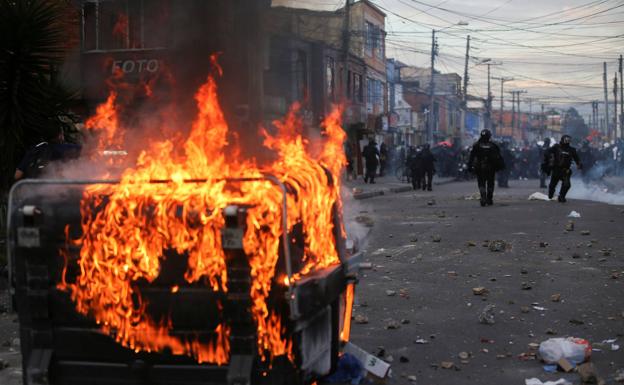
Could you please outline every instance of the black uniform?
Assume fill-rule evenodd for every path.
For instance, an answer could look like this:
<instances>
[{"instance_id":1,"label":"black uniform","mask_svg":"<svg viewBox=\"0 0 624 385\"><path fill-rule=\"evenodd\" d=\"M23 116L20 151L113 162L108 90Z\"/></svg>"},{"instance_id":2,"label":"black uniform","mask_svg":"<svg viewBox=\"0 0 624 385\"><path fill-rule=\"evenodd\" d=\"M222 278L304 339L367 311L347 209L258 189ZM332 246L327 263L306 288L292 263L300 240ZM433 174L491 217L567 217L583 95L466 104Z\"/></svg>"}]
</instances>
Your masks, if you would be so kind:
<instances>
[{"instance_id":1,"label":"black uniform","mask_svg":"<svg viewBox=\"0 0 624 385\"><path fill-rule=\"evenodd\" d=\"M362 153L363 157L365 158L366 172L364 179L365 183L375 183L374 179L376 175L377 168L379 163L379 158L380 154L374 142L370 142L364 149Z\"/></svg>"},{"instance_id":2,"label":"black uniform","mask_svg":"<svg viewBox=\"0 0 624 385\"><path fill-rule=\"evenodd\" d=\"M510 171L513 166L514 157L512 153L507 144L502 145L501 155L506 168L500 171L498 175L498 187L508 188L509 186L508 181L509 183Z\"/></svg>"},{"instance_id":3,"label":"black uniform","mask_svg":"<svg viewBox=\"0 0 624 385\"><path fill-rule=\"evenodd\" d=\"M549 150L550 146L550 139L546 138L543 145L540 147L540 151L539 155L542 159L544 158L544 154ZM540 170L540 188L546 188L546 180L547 174L543 166Z\"/></svg>"},{"instance_id":4,"label":"black uniform","mask_svg":"<svg viewBox=\"0 0 624 385\"><path fill-rule=\"evenodd\" d=\"M415 150L410 152L408 156L407 164L410 170L412 182L412 186L414 190L420 189L422 184L423 172L423 164L422 149L419 148Z\"/></svg>"},{"instance_id":5,"label":"black uniform","mask_svg":"<svg viewBox=\"0 0 624 385\"><path fill-rule=\"evenodd\" d=\"M432 179L435 172L435 168L434 163L436 160L434 156L427 145L426 145L421 154L422 159L423 181L422 189L425 190L432 191Z\"/></svg>"},{"instance_id":6,"label":"black uniform","mask_svg":"<svg viewBox=\"0 0 624 385\"><path fill-rule=\"evenodd\" d=\"M595 157L593 153L592 154L592 149L586 141L578 151L579 160L583 166L581 172L582 178L585 183L589 182L590 176L590 172L593 167L595 163Z\"/></svg>"},{"instance_id":7,"label":"black uniform","mask_svg":"<svg viewBox=\"0 0 624 385\"><path fill-rule=\"evenodd\" d=\"M572 161L576 162L578 169L582 168L576 149L568 144L561 143L553 146L545 153L544 162L544 168L551 176L550 182L548 188L548 195L551 200L553 198L557 184L561 181L562 183L558 199L561 203L566 201L565 197L571 186L570 178L572 174L571 167Z\"/></svg>"},{"instance_id":8,"label":"black uniform","mask_svg":"<svg viewBox=\"0 0 624 385\"><path fill-rule=\"evenodd\" d=\"M489 135L484 137L483 132L480 140L473 145L470 156L469 165L470 169L476 173L481 198L480 200L481 206L489 205L493 205L493 198L495 178L495 173L505 168L503 160L498 145L489 140Z\"/></svg>"}]
</instances>

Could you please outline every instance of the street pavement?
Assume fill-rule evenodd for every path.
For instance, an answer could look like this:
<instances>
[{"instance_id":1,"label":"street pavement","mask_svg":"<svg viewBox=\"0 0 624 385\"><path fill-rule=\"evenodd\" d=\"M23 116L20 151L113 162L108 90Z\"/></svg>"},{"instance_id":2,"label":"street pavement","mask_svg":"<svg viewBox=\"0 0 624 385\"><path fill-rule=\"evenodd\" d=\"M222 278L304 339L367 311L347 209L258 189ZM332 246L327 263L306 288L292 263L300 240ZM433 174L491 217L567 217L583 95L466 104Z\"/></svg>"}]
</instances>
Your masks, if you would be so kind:
<instances>
[{"instance_id":1,"label":"street pavement","mask_svg":"<svg viewBox=\"0 0 624 385\"><path fill-rule=\"evenodd\" d=\"M480 207L475 182L451 183L435 186L433 192L410 192L380 196L358 202L358 220L373 225L365 249L365 262L371 262L373 269L363 270L357 290L354 323L351 342L392 362L392 378L386 380L387 384L453 385L472 384L524 384L524 379L536 377L544 381L565 378L575 384L580 384L579 375L574 373L547 374L538 360L532 360L536 345L549 338L573 336L587 339L602 351L592 352L592 361L608 384L613 382L616 371L624 368L624 207L596 202L570 199L567 203L528 200L529 195L540 190L537 181L510 181L511 189L496 189L494 207ZM494 325L481 324L479 316L488 305L493 305ZM619 351L611 351L611 347L599 343L609 339L618 339ZM567 218L572 209L580 213L580 218ZM574 231L565 231L570 220L574 220ZM493 244L492 249L483 246L497 240L504 241Z\"/></svg>"},{"instance_id":2,"label":"street pavement","mask_svg":"<svg viewBox=\"0 0 624 385\"><path fill-rule=\"evenodd\" d=\"M355 321L352 333L353 343L392 362L392 377L385 380L387 384L456 385L470 384L487 385L524 384L524 379L535 377L545 381L567 378L574 384L581 384L576 373L547 374L538 360L522 360L519 356L531 357L537 351L531 346L549 338L571 336L584 338L596 344L608 339L618 339L619 351L611 351L609 346L594 345L602 350L592 352L592 360L603 378L610 384L617 370L624 367L624 206L571 199L567 204L526 200L530 194L537 191L537 181L511 181L511 189L497 189L494 206L481 208L477 199L475 183L438 180L433 192L405 191L405 185L391 178L382 178L377 185L365 185L360 181L346 183L348 193L382 190L385 194L358 201L349 198L345 203L348 221L368 224L359 228L369 233L364 247L366 259L374 268L362 271L356 295ZM0 313L0 357L11 365L0 372L0 385L20 385L20 375L16 315ZM494 325L480 324L479 315L489 305L494 305ZM565 231L572 209L582 215L574 220L574 231ZM504 241L493 244L493 251L483 245L496 240ZM623 180L613 180L610 184L624 186Z\"/></svg>"}]
</instances>

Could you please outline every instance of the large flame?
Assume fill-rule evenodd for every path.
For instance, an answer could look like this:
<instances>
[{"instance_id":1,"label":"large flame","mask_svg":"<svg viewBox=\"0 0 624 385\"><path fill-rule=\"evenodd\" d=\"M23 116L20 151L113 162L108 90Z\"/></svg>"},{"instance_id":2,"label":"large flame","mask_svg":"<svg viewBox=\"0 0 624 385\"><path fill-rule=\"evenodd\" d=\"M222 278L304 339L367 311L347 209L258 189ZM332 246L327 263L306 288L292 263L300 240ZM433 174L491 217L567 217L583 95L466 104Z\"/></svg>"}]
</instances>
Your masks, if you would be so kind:
<instances>
[{"instance_id":1,"label":"large flame","mask_svg":"<svg viewBox=\"0 0 624 385\"><path fill-rule=\"evenodd\" d=\"M275 136L264 131L264 145L278 155L272 164L260 167L252 160L226 158L224 149L228 144L228 126L218 101L216 81L211 75L195 95L198 112L190 133L183 143L169 140L153 143L139 155L136 166L125 171L119 184L88 186L81 202L82 234L79 239L70 241L80 246L79 275L74 283L62 282L59 287L69 292L79 312L94 318L103 332L112 336L121 344L137 351L160 351L168 349L173 353L192 356L199 362L223 364L229 359L228 326L224 321L215 329L213 341L185 340L170 333L175 325L151 319L136 284L138 280L152 282L158 277L167 249L189 257L184 279L191 284L204 284L216 292L228 292L225 256L221 244L221 230L224 226L223 208L231 204L248 206L247 229L243 239L243 248L249 259L252 281L250 292L252 303L250 311L257 326L257 348L261 357L292 356L292 344L285 332L280 313L266 304L272 285L279 277L275 277L281 237L283 233L282 189L267 180L228 182L231 178L256 178L269 173L288 186L287 217L288 232L297 224L302 224L305 240L303 267L287 284L291 285L299 277L315 269L323 268L339 262L332 217L334 207L340 208L340 173L346 162L342 147L345 135L341 127L342 108L338 107L323 121L323 145L315 152L301 134L301 121L297 114L299 106L295 105L283 121L273 122L278 129ZM119 136L114 92L86 125L103 129L102 142L117 144ZM176 285L170 289L173 294L179 290Z\"/></svg>"}]
</instances>

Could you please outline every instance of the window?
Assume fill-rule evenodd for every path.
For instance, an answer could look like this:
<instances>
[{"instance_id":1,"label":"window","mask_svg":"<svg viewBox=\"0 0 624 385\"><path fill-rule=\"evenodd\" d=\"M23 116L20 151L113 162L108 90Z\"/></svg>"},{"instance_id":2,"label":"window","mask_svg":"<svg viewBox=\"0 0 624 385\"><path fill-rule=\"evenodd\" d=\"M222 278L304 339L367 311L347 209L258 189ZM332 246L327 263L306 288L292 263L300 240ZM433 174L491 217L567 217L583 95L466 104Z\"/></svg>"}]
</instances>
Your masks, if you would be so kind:
<instances>
[{"instance_id":1,"label":"window","mask_svg":"<svg viewBox=\"0 0 624 385\"><path fill-rule=\"evenodd\" d=\"M326 68L326 78L327 96L331 99L329 100L334 100L335 96L335 60L331 57L327 57Z\"/></svg>"},{"instance_id":2,"label":"window","mask_svg":"<svg viewBox=\"0 0 624 385\"><path fill-rule=\"evenodd\" d=\"M296 51L295 72L295 96L297 100L302 101L307 98L308 82L308 74L307 53L301 50Z\"/></svg>"},{"instance_id":3,"label":"window","mask_svg":"<svg viewBox=\"0 0 624 385\"><path fill-rule=\"evenodd\" d=\"M373 104L378 105L382 104L383 98L382 82L379 80L374 80L374 97Z\"/></svg>"},{"instance_id":4,"label":"window","mask_svg":"<svg viewBox=\"0 0 624 385\"><path fill-rule=\"evenodd\" d=\"M130 50L152 48L162 48L168 45L170 13L170 0L88 0L83 3L82 13L83 21L82 30L84 51L103 50Z\"/></svg>"},{"instance_id":5,"label":"window","mask_svg":"<svg viewBox=\"0 0 624 385\"><path fill-rule=\"evenodd\" d=\"M382 60L385 58L385 46L384 48L385 32L380 27L369 22L366 22L365 41L365 52L367 56L371 57L375 57Z\"/></svg>"},{"instance_id":6,"label":"window","mask_svg":"<svg viewBox=\"0 0 624 385\"><path fill-rule=\"evenodd\" d=\"M384 45L385 39L385 31L384 31L380 28L376 28L377 33L376 34L376 57L381 60L385 60L385 49Z\"/></svg>"},{"instance_id":7,"label":"window","mask_svg":"<svg viewBox=\"0 0 624 385\"><path fill-rule=\"evenodd\" d=\"M363 102L363 90L362 75L358 74L354 74L354 90L355 98L357 102Z\"/></svg>"},{"instance_id":8,"label":"window","mask_svg":"<svg viewBox=\"0 0 624 385\"><path fill-rule=\"evenodd\" d=\"M373 104L373 102L374 96L373 98L374 90L374 80L371 78L367 78L367 100L367 104Z\"/></svg>"},{"instance_id":9,"label":"window","mask_svg":"<svg viewBox=\"0 0 624 385\"><path fill-rule=\"evenodd\" d=\"M350 71L348 71L347 74L347 99L350 100L352 99L353 95L353 80L352 82L353 73Z\"/></svg>"},{"instance_id":10,"label":"window","mask_svg":"<svg viewBox=\"0 0 624 385\"><path fill-rule=\"evenodd\" d=\"M368 22L366 22L365 41L365 52L367 56L373 56L373 52L375 44L375 27L372 23Z\"/></svg>"}]
</instances>

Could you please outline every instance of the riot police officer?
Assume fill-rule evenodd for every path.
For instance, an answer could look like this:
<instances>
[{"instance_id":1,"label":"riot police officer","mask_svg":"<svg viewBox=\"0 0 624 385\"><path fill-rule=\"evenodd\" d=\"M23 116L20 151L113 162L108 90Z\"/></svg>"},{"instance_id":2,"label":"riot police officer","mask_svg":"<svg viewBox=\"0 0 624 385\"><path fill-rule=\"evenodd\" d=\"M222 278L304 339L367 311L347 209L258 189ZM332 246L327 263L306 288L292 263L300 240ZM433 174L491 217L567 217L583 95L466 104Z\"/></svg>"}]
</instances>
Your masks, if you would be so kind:
<instances>
[{"instance_id":1,"label":"riot police officer","mask_svg":"<svg viewBox=\"0 0 624 385\"><path fill-rule=\"evenodd\" d=\"M540 158L542 158L543 159L546 152L550 147L550 138L545 138L543 144L540 148L540 154L539 152ZM545 170L543 168L541 169L540 170L540 188L545 188L547 187L546 183L546 179L547 175Z\"/></svg>"},{"instance_id":2,"label":"riot police officer","mask_svg":"<svg viewBox=\"0 0 624 385\"><path fill-rule=\"evenodd\" d=\"M509 182L510 172L513 165L514 157L509 147L509 142L504 141L502 144L501 155L503 159L505 166L506 166L504 170L501 170L498 175L498 187L509 188Z\"/></svg>"},{"instance_id":3,"label":"riot police officer","mask_svg":"<svg viewBox=\"0 0 624 385\"><path fill-rule=\"evenodd\" d=\"M545 154L543 167L551 176L548 193L549 199L553 198L557 185L561 180L561 186L558 198L558 201L563 203L566 202L566 195L571 186L570 178L572 174L571 165L573 160L576 164L578 169L582 170L582 165L578 156L575 148L570 145L572 138L568 135L563 135L559 143L550 148Z\"/></svg>"},{"instance_id":4,"label":"riot police officer","mask_svg":"<svg viewBox=\"0 0 624 385\"><path fill-rule=\"evenodd\" d=\"M493 198L495 178L496 172L505 169L504 162L497 144L491 141L491 132L487 128L481 131L479 140L473 146L470 154L469 167L477 176L477 180L480 193L480 202L481 206L489 205L493 205Z\"/></svg>"},{"instance_id":5,"label":"riot police officer","mask_svg":"<svg viewBox=\"0 0 624 385\"><path fill-rule=\"evenodd\" d=\"M432 191L432 180L435 173L435 167L434 162L436 162L436 158L431 152L429 144L425 144L423 147L421 158L422 156L423 182L422 190Z\"/></svg>"}]
</instances>

